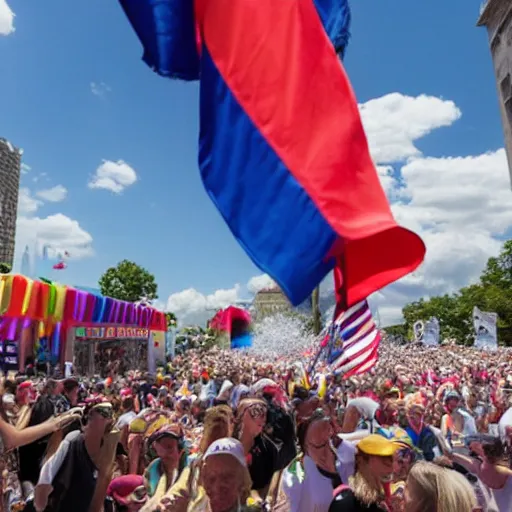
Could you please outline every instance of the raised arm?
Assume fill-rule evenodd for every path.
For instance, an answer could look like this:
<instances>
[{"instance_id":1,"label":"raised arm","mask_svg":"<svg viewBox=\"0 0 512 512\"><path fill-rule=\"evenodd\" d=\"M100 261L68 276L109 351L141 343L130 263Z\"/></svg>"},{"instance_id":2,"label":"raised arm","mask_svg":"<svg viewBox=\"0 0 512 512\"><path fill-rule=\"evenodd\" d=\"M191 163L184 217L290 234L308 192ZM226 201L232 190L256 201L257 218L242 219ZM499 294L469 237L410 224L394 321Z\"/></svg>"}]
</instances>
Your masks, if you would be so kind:
<instances>
[{"instance_id":1,"label":"raised arm","mask_svg":"<svg viewBox=\"0 0 512 512\"><path fill-rule=\"evenodd\" d=\"M80 413L71 411L58 417L53 417L38 425L19 430L14 427L0 418L0 433L6 450L11 450L31 443L66 426L68 424L80 418Z\"/></svg>"}]
</instances>

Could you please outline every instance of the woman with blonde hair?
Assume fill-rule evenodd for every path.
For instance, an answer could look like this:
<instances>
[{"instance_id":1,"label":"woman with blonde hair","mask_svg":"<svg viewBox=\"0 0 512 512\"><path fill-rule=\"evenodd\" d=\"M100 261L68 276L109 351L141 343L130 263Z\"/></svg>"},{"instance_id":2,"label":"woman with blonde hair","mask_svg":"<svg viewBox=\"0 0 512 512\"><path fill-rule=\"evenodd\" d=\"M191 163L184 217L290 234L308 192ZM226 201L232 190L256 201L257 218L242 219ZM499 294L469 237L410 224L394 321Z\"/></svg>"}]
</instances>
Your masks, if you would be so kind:
<instances>
[{"instance_id":1,"label":"woman with blonde hair","mask_svg":"<svg viewBox=\"0 0 512 512\"><path fill-rule=\"evenodd\" d=\"M407 480L405 491L405 512L472 512L477 506L477 500L472 487L464 477L455 471L443 468L428 462L418 462L412 467Z\"/></svg>"}]
</instances>

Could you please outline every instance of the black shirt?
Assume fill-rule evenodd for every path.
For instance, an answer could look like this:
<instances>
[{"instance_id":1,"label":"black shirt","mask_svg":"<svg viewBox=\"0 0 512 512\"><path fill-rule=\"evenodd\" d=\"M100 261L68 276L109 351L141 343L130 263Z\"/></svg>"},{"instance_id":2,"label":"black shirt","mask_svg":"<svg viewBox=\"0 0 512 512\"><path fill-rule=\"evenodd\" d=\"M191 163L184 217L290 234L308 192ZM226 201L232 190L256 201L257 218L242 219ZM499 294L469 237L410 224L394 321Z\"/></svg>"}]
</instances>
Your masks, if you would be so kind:
<instances>
[{"instance_id":1,"label":"black shirt","mask_svg":"<svg viewBox=\"0 0 512 512\"><path fill-rule=\"evenodd\" d=\"M276 446L269 438L264 435L258 435L255 439L253 446L248 457L249 472L253 483L252 489L257 490L261 490L267 487L270 483L274 473L278 468L278 451Z\"/></svg>"},{"instance_id":2,"label":"black shirt","mask_svg":"<svg viewBox=\"0 0 512 512\"><path fill-rule=\"evenodd\" d=\"M19 478L21 482L27 481L36 486L38 480L42 461L46 451L48 442L51 436L49 435L34 442L19 448L19 455L20 465ZM47 395L42 395L37 401L33 407L30 419L28 426L34 426L42 423L52 417L55 411L55 402L53 398Z\"/></svg>"},{"instance_id":3,"label":"black shirt","mask_svg":"<svg viewBox=\"0 0 512 512\"><path fill-rule=\"evenodd\" d=\"M80 433L76 433L72 440L70 440L70 446L62 464L52 482L53 490L50 496L48 505L44 512L88 512L92 501L96 486L97 476L97 469L86 449L84 435Z\"/></svg>"},{"instance_id":4,"label":"black shirt","mask_svg":"<svg viewBox=\"0 0 512 512\"><path fill-rule=\"evenodd\" d=\"M363 503L356 497L351 489L347 489L342 491L338 494L330 505L329 512L386 512L385 510L376 504L367 505Z\"/></svg>"}]
</instances>

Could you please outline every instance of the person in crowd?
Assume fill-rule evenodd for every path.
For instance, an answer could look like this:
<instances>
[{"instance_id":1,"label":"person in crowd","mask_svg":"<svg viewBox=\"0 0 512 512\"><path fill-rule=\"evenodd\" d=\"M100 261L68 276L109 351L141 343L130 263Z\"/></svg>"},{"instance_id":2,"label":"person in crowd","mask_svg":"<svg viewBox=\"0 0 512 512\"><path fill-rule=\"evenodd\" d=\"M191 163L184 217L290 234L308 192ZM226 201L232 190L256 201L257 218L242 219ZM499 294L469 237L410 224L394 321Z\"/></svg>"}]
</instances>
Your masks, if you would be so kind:
<instances>
[{"instance_id":1,"label":"person in crowd","mask_svg":"<svg viewBox=\"0 0 512 512\"><path fill-rule=\"evenodd\" d=\"M464 418L459 414L461 398L458 392L454 390L447 392L444 398L444 403L445 413L441 420L441 429L442 435L448 439L451 444L452 440L458 440L462 435L464 427Z\"/></svg>"},{"instance_id":2,"label":"person in crowd","mask_svg":"<svg viewBox=\"0 0 512 512\"><path fill-rule=\"evenodd\" d=\"M145 454L144 443L150 436L154 432L159 428L171 422L173 418L172 412L162 409L143 409L130 424L128 440L129 468L129 473L134 474L143 474L145 467Z\"/></svg>"},{"instance_id":3,"label":"person in crowd","mask_svg":"<svg viewBox=\"0 0 512 512\"><path fill-rule=\"evenodd\" d=\"M50 436L48 435L39 439L34 442L20 448L19 453L20 466L19 477L21 482L30 482L35 486L39 478L40 471L44 455L45 454ZM50 378L46 382L41 395L37 400L32 409L28 427L42 424L50 418L57 412L56 405L57 398L60 393L61 383L55 380Z\"/></svg>"},{"instance_id":4,"label":"person in crowd","mask_svg":"<svg viewBox=\"0 0 512 512\"><path fill-rule=\"evenodd\" d=\"M453 452L445 448L444 453L451 461L460 465L480 479L485 486L489 489L496 504L499 512L512 512L512 470L502 465L505 454L503 444L499 438L495 438L490 440L487 439L482 442L482 460Z\"/></svg>"},{"instance_id":5,"label":"person in crowd","mask_svg":"<svg viewBox=\"0 0 512 512\"><path fill-rule=\"evenodd\" d=\"M416 448L421 451L424 459L428 461L433 461L436 454L434 450L437 444L435 434L425 422L425 408L422 402L418 401L412 401L407 407L407 411L406 415L407 419L407 426L405 430Z\"/></svg>"},{"instance_id":6,"label":"person in crowd","mask_svg":"<svg viewBox=\"0 0 512 512\"><path fill-rule=\"evenodd\" d=\"M68 434L52 457L43 465L38 483L35 490L34 507L37 512L88 512L94 495L103 439L113 426L113 413L111 403L103 402L92 407L87 414L84 432L74 431Z\"/></svg>"},{"instance_id":7,"label":"person in crowd","mask_svg":"<svg viewBox=\"0 0 512 512\"><path fill-rule=\"evenodd\" d=\"M134 410L134 400L129 390L121 390L121 413L114 427L120 431L120 437L116 452L118 464L124 474L127 471L128 463L128 440L130 423L136 418L136 414Z\"/></svg>"},{"instance_id":8,"label":"person in crowd","mask_svg":"<svg viewBox=\"0 0 512 512\"><path fill-rule=\"evenodd\" d=\"M428 462L417 462L410 471L407 481L404 498L404 512L425 512L429 511L442 512L474 512L477 505L477 501L471 486L465 478L457 473Z\"/></svg>"},{"instance_id":9,"label":"person in crowd","mask_svg":"<svg viewBox=\"0 0 512 512\"><path fill-rule=\"evenodd\" d=\"M159 506L157 512L239 512L262 511L261 506L257 504L247 505L246 503L251 491L251 480L247 465L244 447L240 441L232 438L222 438L212 443L202 457L200 471L200 481L204 489L204 494L192 501L189 494L185 491L180 494L165 499Z\"/></svg>"},{"instance_id":10,"label":"person in crowd","mask_svg":"<svg viewBox=\"0 0 512 512\"><path fill-rule=\"evenodd\" d=\"M233 413L229 407L223 405L216 406L208 410L205 416L204 427L197 453L189 461L189 465L183 469L177 481L166 494L161 503L165 503L170 498L181 495L184 493L188 495L192 501L199 500L204 497L205 491L199 479L202 458L212 443L220 439L232 437L233 431ZM153 497L144 508L141 512L153 512L161 500Z\"/></svg>"},{"instance_id":11,"label":"person in crowd","mask_svg":"<svg viewBox=\"0 0 512 512\"><path fill-rule=\"evenodd\" d=\"M373 433L380 426L386 427L396 425L398 417L398 408L396 402L397 394L398 390L393 387L389 394L385 396L380 404L371 398L365 397L358 397L348 402L341 431L345 433L353 432L357 429L358 425L363 426Z\"/></svg>"},{"instance_id":12,"label":"person in crowd","mask_svg":"<svg viewBox=\"0 0 512 512\"><path fill-rule=\"evenodd\" d=\"M480 479L471 473L462 466L452 461L447 456L439 456L432 462L440 467L459 472L469 482L473 489L479 507L478 512L500 512L489 488L482 483Z\"/></svg>"},{"instance_id":13,"label":"person in crowd","mask_svg":"<svg viewBox=\"0 0 512 512\"><path fill-rule=\"evenodd\" d=\"M58 397L55 403L55 409L57 413L62 413L67 411L76 406L78 402L79 384L77 380L73 378L69 378L63 382L62 393L60 397Z\"/></svg>"},{"instance_id":14,"label":"person in crowd","mask_svg":"<svg viewBox=\"0 0 512 512\"><path fill-rule=\"evenodd\" d=\"M258 398L247 398L240 402L236 411L234 435L243 445L252 481L252 487L255 499L260 501L264 499L266 495L274 473L278 465L278 451L276 446L267 435L262 432L266 424L268 410L266 402L262 399Z\"/></svg>"},{"instance_id":15,"label":"person in crowd","mask_svg":"<svg viewBox=\"0 0 512 512\"><path fill-rule=\"evenodd\" d=\"M288 401L284 391L278 384L270 379L262 379L253 386L253 394L265 400L267 404L267 423L264 430L270 439L278 446L279 452L277 464L277 469L283 469L294 459L297 454L295 439L295 427L292 414L288 410Z\"/></svg>"},{"instance_id":16,"label":"person in crowd","mask_svg":"<svg viewBox=\"0 0 512 512\"><path fill-rule=\"evenodd\" d=\"M149 496L159 500L176 482L183 468L186 464L186 457L183 430L179 424L168 423L158 428L155 432L151 434L147 442L150 453L149 457L152 461L147 468L144 475Z\"/></svg>"},{"instance_id":17,"label":"person in crowd","mask_svg":"<svg viewBox=\"0 0 512 512\"><path fill-rule=\"evenodd\" d=\"M277 511L306 512L313 510L320 512L327 512L332 499L333 491L341 485L348 484L350 477L354 474L355 462L355 447L349 441L343 441L336 449L333 444L334 433L330 417L320 408L308 418L303 420L298 429L298 440L302 453L278 476L277 493L272 489L269 496Z\"/></svg>"},{"instance_id":18,"label":"person in crowd","mask_svg":"<svg viewBox=\"0 0 512 512\"><path fill-rule=\"evenodd\" d=\"M391 483L393 468L393 457L399 445L378 434L372 434L358 442L354 475L349 481L349 488L343 485L335 489L335 497L328 512L380 512L389 510L391 501Z\"/></svg>"}]
</instances>

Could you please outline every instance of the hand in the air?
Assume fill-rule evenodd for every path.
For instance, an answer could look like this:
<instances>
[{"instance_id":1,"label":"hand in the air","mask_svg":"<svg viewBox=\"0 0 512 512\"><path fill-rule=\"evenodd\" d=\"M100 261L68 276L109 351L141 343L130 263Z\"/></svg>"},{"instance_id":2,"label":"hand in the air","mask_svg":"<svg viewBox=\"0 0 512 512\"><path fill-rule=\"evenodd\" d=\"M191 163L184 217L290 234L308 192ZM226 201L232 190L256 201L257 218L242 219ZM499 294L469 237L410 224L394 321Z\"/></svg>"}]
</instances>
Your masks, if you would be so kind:
<instances>
[{"instance_id":1,"label":"hand in the air","mask_svg":"<svg viewBox=\"0 0 512 512\"><path fill-rule=\"evenodd\" d=\"M189 503L189 497L186 493L179 496L164 497L160 502L155 512L187 512L188 507Z\"/></svg>"},{"instance_id":2,"label":"hand in the air","mask_svg":"<svg viewBox=\"0 0 512 512\"><path fill-rule=\"evenodd\" d=\"M62 429L74 422L81 419L83 414L83 408L75 407L64 413L58 416L51 418L49 421L53 422L54 426L54 432Z\"/></svg>"}]
</instances>

